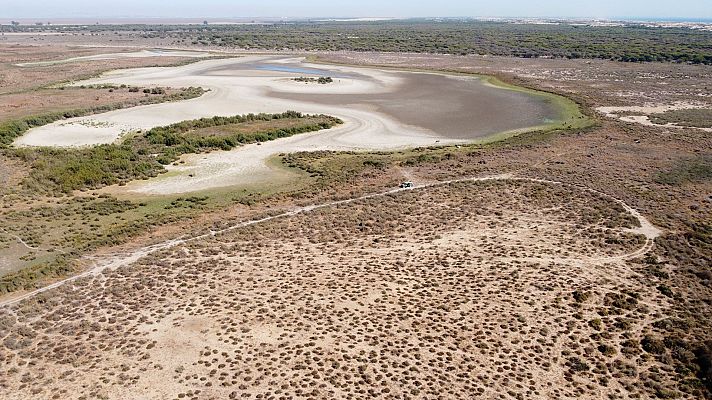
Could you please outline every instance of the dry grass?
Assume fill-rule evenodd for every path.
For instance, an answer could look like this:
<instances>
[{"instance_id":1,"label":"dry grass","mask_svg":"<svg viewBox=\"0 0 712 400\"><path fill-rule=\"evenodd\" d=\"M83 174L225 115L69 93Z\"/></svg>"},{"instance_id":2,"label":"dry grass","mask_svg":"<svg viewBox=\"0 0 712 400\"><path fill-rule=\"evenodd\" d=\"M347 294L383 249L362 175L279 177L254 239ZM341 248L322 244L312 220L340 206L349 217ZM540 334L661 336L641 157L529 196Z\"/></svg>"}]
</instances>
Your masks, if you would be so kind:
<instances>
[{"instance_id":1,"label":"dry grass","mask_svg":"<svg viewBox=\"0 0 712 400\"><path fill-rule=\"evenodd\" d=\"M712 109L684 109L680 110L674 110L662 113L650 115L650 118L653 123L664 125L670 123L680 126L706 128L712 128Z\"/></svg>"}]
</instances>

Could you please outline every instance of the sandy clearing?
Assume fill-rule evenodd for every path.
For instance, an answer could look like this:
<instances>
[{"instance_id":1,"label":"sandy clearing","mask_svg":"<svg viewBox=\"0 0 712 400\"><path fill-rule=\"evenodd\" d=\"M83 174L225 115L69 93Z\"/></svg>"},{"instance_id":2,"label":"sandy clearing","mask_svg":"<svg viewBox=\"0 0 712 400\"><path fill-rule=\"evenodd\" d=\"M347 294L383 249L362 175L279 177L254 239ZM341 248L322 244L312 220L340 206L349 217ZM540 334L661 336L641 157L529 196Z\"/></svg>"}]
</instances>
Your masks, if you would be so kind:
<instances>
[{"instance_id":1,"label":"sandy clearing","mask_svg":"<svg viewBox=\"0 0 712 400\"><path fill-rule=\"evenodd\" d=\"M597 107L596 110L609 118L613 118L618 119L624 122L636 123L644 126L673 128L682 129L697 129L712 133L712 128L701 128L680 126L674 123L670 123L663 125L653 123L648 115L664 113L671 111L706 108L709 106L702 103L680 102L672 104L651 104L640 106L613 106ZM620 113L635 113L641 115L620 115Z\"/></svg>"},{"instance_id":2,"label":"sandy clearing","mask_svg":"<svg viewBox=\"0 0 712 400\"><path fill-rule=\"evenodd\" d=\"M19 146L80 146L112 142L127 132L142 130L195 118L253 113L279 113L290 110L313 114L328 114L342 119L346 123L333 129L281 139L260 145L247 145L231 151L182 157L183 165L169 168L171 173L146 181L135 182L122 189L143 194L173 194L235 185L271 181L275 171L265 161L279 153L321 150L391 150L421 146L464 143L495 133L545 124L556 110L545 101L523 93L485 86L480 79L440 74L415 73L306 63L303 58L253 55L232 59L210 60L178 67L162 68L142 68L109 72L102 77L75 84L95 84L108 83L141 86L161 86L178 87L199 86L211 90L202 97L180 102L149 105L67 120L32 129L14 143ZM294 82L296 76L333 76L336 82L326 85ZM497 105L503 110L500 116Z\"/></svg>"},{"instance_id":3,"label":"sandy clearing","mask_svg":"<svg viewBox=\"0 0 712 400\"><path fill-rule=\"evenodd\" d=\"M167 57L179 57L200 58L209 56L211 54L206 52L189 51L169 50L154 49L152 50L145 50L133 52L100 54L88 56L74 57L61 60L45 61L37 62L19 63L14 65L21 67L31 67L46 66L67 63L87 61L112 60L127 58Z\"/></svg>"},{"instance_id":4,"label":"sandy clearing","mask_svg":"<svg viewBox=\"0 0 712 400\"><path fill-rule=\"evenodd\" d=\"M146 181L133 181L123 188L130 192L160 195L182 193L236 185L254 184L273 180L274 169L266 163L268 159L277 154L302 151L341 150L397 149L412 146L422 146L433 145L439 142L456 143L465 141L445 140L435 136L404 131L397 135L377 135L364 136L364 132L391 132L399 128L395 122L381 116L352 110L349 116L339 113L330 113L346 121L343 125L329 130L309 133L259 144L251 144L229 151L222 151L205 154L190 154L181 158L182 164L178 166L166 166L169 173Z\"/></svg>"}]
</instances>

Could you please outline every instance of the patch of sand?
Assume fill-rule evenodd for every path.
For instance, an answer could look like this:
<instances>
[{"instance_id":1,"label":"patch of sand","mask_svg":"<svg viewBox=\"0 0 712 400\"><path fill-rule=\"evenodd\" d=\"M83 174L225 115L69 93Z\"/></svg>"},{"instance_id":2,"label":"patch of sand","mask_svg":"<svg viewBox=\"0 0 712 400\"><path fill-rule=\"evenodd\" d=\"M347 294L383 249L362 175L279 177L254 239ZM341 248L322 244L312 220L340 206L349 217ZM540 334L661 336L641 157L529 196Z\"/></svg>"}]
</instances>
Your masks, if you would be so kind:
<instances>
[{"instance_id":1,"label":"patch of sand","mask_svg":"<svg viewBox=\"0 0 712 400\"><path fill-rule=\"evenodd\" d=\"M704 108L708 106L703 104L684 102L677 102L673 104L650 104L642 106L613 106L597 107L596 110L607 117L621 120L621 121L640 124L645 126L658 127L697 129L709 132L712 132L711 128L702 128L686 127L680 126L674 123L670 123L662 125L653 123L650 119L649 115L664 113L670 111ZM641 114L639 115L620 115L621 113L630 114Z\"/></svg>"}]
</instances>

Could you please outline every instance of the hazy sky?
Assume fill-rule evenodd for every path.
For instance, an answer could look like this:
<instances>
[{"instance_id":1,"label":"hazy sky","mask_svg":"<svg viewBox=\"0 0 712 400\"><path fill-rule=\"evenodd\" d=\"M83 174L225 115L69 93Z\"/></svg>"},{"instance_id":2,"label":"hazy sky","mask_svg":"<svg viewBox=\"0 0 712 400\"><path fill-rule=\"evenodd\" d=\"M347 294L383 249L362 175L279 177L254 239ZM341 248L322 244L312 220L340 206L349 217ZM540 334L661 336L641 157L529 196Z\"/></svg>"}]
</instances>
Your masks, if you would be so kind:
<instances>
[{"instance_id":1,"label":"hazy sky","mask_svg":"<svg viewBox=\"0 0 712 400\"><path fill-rule=\"evenodd\" d=\"M712 0L506 0L348 0L182 0L0 0L0 17L5 18L120 17L190 17L194 18L213 17L318 17L322 16L349 17L379 16L384 17L450 16L538 16L589 17L601 18L612 17L681 17L712 18Z\"/></svg>"}]
</instances>

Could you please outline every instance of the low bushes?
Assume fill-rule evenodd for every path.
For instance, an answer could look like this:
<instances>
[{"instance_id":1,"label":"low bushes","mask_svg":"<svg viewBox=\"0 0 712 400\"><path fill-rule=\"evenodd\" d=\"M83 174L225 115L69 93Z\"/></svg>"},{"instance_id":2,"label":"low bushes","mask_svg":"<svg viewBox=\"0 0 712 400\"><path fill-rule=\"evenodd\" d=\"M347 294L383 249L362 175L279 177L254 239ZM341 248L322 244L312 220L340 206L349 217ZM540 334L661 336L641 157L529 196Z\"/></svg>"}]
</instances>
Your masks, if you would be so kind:
<instances>
[{"instance_id":1,"label":"low bushes","mask_svg":"<svg viewBox=\"0 0 712 400\"><path fill-rule=\"evenodd\" d=\"M27 290L32 289L41 281L45 279L59 277L68 275L74 271L74 268L69 261L67 257L62 256L51 262L41 264L4 276L0 278L0 295L20 290Z\"/></svg>"},{"instance_id":2,"label":"low bushes","mask_svg":"<svg viewBox=\"0 0 712 400\"><path fill-rule=\"evenodd\" d=\"M14 140L32 128L46 125L59 120L85 116L129 107L175 101L185 100L198 97L206 92L202 88L190 87L179 90L179 92L159 97L147 97L139 100L91 107L60 112L56 112L43 114L0 123L0 148L6 148L10 146ZM162 89L160 94L164 94L166 91Z\"/></svg>"},{"instance_id":3,"label":"low bushes","mask_svg":"<svg viewBox=\"0 0 712 400\"><path fill-rule=\"evenodd\" d=\"M688 183L698 183L712 180L712 154L705 154L692 158L679 160L669 169L658 172L653 180L657 183L672 186L682 185Z\"/></svg>"},{"instance_id":4,"label":"low bushes","mask_svg":"<svg viewBox=\"0 0 712 400\"><path fill-rule=\"evenodd\" d=\"M317 78L309 77L297 77L299 78L294 78L293 80L298 82L311 83L326 84L333 83L333 79L330 77L321 77Z\"/></svg>"},{"instance_id":5,"label":"low bushes","mask_svg":"<svg viewBox=\"0 0 712 400\"><path fill-rule=\"evenodd\" d=\"M712 109L694 108L696 109L689 109L673 110L662 113L650 115L650 121L656 124L664 125L669 123L673 123L679 126L706 128L712 128Z\"/></svg>"},{"instance_id":6,"label":"low bushes","mask_svg":"<svg viewBox=\"0 0 712 400\"><path fill-rule=\"evenodd\" d=\"M215 150L229 150L242 144L268 141L301 133L331 128L342 121L336 118L324 115L312 116L291 111L280 114L252 114L229 117L217 117L186 121L163 127L154 128L140 136L129 138L120 144L107 144L86 148L73 149L53 148L24 148L15 150L15 155L31 165L31 171L24 183L28 187L40 192L65 193L80 189L92 189L155 176L165 171L163 166L177 160L180 155ZM270 121L266 128L248 133L243 132L211 136L193 133L199 129L243 124L255 121Z\"/></svg>"}]
</instances>

